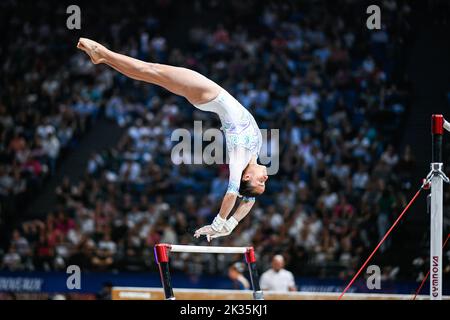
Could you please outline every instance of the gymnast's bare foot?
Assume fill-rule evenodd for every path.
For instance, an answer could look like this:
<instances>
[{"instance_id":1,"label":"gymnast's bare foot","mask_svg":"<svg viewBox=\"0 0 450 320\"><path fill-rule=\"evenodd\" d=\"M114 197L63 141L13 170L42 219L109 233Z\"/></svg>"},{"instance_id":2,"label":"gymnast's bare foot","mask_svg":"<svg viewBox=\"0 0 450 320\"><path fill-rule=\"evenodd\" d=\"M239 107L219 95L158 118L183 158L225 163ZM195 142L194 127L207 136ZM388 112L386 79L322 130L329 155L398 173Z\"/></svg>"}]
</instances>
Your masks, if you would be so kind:
<instances>
[{"instance_id":1,"label":"gymnast's bare foot","mask_svg":"<svg viewBox=\"0 0 450 320\"><path fill-rule=\"evenodd\" d=\"M86 52L89 56L91 60L94 64L98 64L103 63L107 60L103 57L107 49L107 48L100 44L92 40L85 38L80 38L76 48L78 48Z\"/></svg>"}]
</instances>

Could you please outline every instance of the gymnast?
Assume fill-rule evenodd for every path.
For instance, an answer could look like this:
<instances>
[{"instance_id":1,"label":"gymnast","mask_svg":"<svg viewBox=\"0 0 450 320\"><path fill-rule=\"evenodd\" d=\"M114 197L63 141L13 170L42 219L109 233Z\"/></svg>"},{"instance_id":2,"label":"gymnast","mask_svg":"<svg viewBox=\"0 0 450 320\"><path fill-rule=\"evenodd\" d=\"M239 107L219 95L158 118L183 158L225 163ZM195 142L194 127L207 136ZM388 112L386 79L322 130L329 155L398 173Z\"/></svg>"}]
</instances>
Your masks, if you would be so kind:
<instances>
[{"instance_id":1,"label":"gymnast","mask_svg":"<svg viewBox=\"0 0 450 320\"><path fill-rule=\"evenodd\" d=\"M85 38L80 38L77 47L87 53L94 64L106 64L123 74L133 79L146 82L160 86L175 94L182 96L198 109L215 113L219 116L224 133L229 161L229 180L228 187L221 204L220 211L210 225L204 226L195 231L194 237L198 238L202 235L206 235L208 242L215 238L229 235L242 219L248 214L255 202L255 197L265 192L265 183L268 178L266 167L257 163L257 159L262 145L262 135L254 118L234 97L216 83L195 71L185 68L146 62L111 51L104 46L92 40ZM235 205L238 196L243 197L233 215L227 219Z\"/></svg>"}]
</instances>

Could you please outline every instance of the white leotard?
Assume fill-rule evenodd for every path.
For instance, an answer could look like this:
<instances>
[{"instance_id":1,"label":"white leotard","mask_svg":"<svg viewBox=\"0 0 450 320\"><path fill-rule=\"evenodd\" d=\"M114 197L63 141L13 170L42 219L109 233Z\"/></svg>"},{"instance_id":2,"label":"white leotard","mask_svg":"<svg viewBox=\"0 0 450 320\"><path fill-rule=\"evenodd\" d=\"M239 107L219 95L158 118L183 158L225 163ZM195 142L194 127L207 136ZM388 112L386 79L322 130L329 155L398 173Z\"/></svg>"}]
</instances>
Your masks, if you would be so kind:
<instances>
[{"instance_id":1,"label":"white leotard","mask_svg":"<svg viewBox=\"0 0 450 320\"><path fill-rule=\"evenodd\" d=\"M262 136L259 128L255 120L245 107L244 107L232 96L226 90L222 89L218 96L210 102L194 106L203 111L215 112L219 117L222 125L221 129L225 134L226 145L229 158L229 169L230 173L227 193L232 193L239 194L239 190L242 173L253 156L258 157L262 144Z\"/></svg>"}]
</instances>

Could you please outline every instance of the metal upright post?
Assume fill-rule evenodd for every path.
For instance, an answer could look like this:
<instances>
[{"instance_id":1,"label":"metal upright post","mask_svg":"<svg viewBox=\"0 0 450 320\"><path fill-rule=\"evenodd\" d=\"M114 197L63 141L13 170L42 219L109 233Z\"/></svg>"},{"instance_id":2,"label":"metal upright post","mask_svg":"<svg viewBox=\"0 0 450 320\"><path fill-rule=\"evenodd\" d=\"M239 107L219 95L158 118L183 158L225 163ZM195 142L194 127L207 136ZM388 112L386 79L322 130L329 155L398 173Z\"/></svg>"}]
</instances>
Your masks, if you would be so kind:
<instances>
[{"instance_id":1,"label":"metal upright post","mask_svg":"<svg viewBox=\"0 0 450 320\"><path fill-rule=\"evenodd\" d=\"M168 249L165 244L157 244L154 248L155 259L157 264L158 264L161 280L163 287L166 300L175 300L175 296L174 296L171 282L169 266L169 262Z\"/></svg>"},{"instance_id":2,"label":"metal upright post","mask_svg":"<svg viewBox=\"0 0 450 320\"><path fill-rule=\"evenodd\" d=\"M432 172L431 183L431 199L430 230L430 300L442 300L442 256L443 222L443 177L445 176L442 171L443 166L442 159L442 141L444 120L442 115L432 115L432 159L431 168Z\"/></svg>"},{"instance_id":3,"label":"metal upright post","mask_svg":"<svg viewBox=\"0 0 450 320\"><path fill-rule=\"evenodd\" d=\"M251 280L253 291L253 296L255 300L264 300L263 292L262 291L259 284L259 278L256 265L256 259L254 249L253 247L249 247L246 253L245 254L246 261L248 265Z\"/></svg>"}]
</instances>

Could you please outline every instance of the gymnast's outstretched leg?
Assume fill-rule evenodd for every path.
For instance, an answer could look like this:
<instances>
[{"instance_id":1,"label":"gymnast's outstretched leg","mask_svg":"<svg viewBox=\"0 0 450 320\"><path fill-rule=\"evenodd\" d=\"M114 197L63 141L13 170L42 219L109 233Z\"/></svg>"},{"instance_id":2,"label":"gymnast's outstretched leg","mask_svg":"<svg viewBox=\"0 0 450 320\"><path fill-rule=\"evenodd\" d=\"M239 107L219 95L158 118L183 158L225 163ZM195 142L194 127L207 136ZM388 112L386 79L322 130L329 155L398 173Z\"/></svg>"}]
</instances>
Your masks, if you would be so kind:
<instances>
[{"instance_id":1,"label":"gymnast's outstretched leg","mask_svg":"<svg viewBox=\"0 0 450 320\"><path fill-rule=\"evenodd\" d=\"M206 103L214 99L220 93L221 87L211 80L197 72L186 68L154 63L146 62L114 52L108 49L104 46L92 40L80 37L77 47L87 53L95 64L103 63L108 65L125 75L131 78L160 86L175 94L185 97L191 104L201 104Z\"/></svg>"},{"instance_id":2,"label":"gymnast's outstretched leg","mask_svg":"<svg viewBox=\"0 0 450 320\"><path fill-rule=\"evenodd\" d=\"M233 150L229 165L230 171L229 186L221 204L219 212L212 223L197 230L194 236L199 237L204 234L208 240L230 234L240 220L247 215L254 203L254 196L264 192L267 178L267 171L265 167L256 163L261 143L261 135L254 119L240 103L213 81L195 71L185 68L146 62L114 52L94 41L84 38L80 38L77 47L87 53L94 64L104 63L131 78L160 86L175 94L185 97L189 102L195 106L208 104L222 94L222 98L208 111L218 112L220 108L226 116L229 123L234 123L236 127L241 126L242 118L246 116L250 124L241 129L249 131L248 136L253 138L254 143L246 147L237 143ZM247 185L248 190L244 188L246 199L242 200L231 219L227 219L235 205L240 189L241 181ZM228 134L235 137L239 133L226 133L226 139Z\"/></svg>"}]
</instances>

